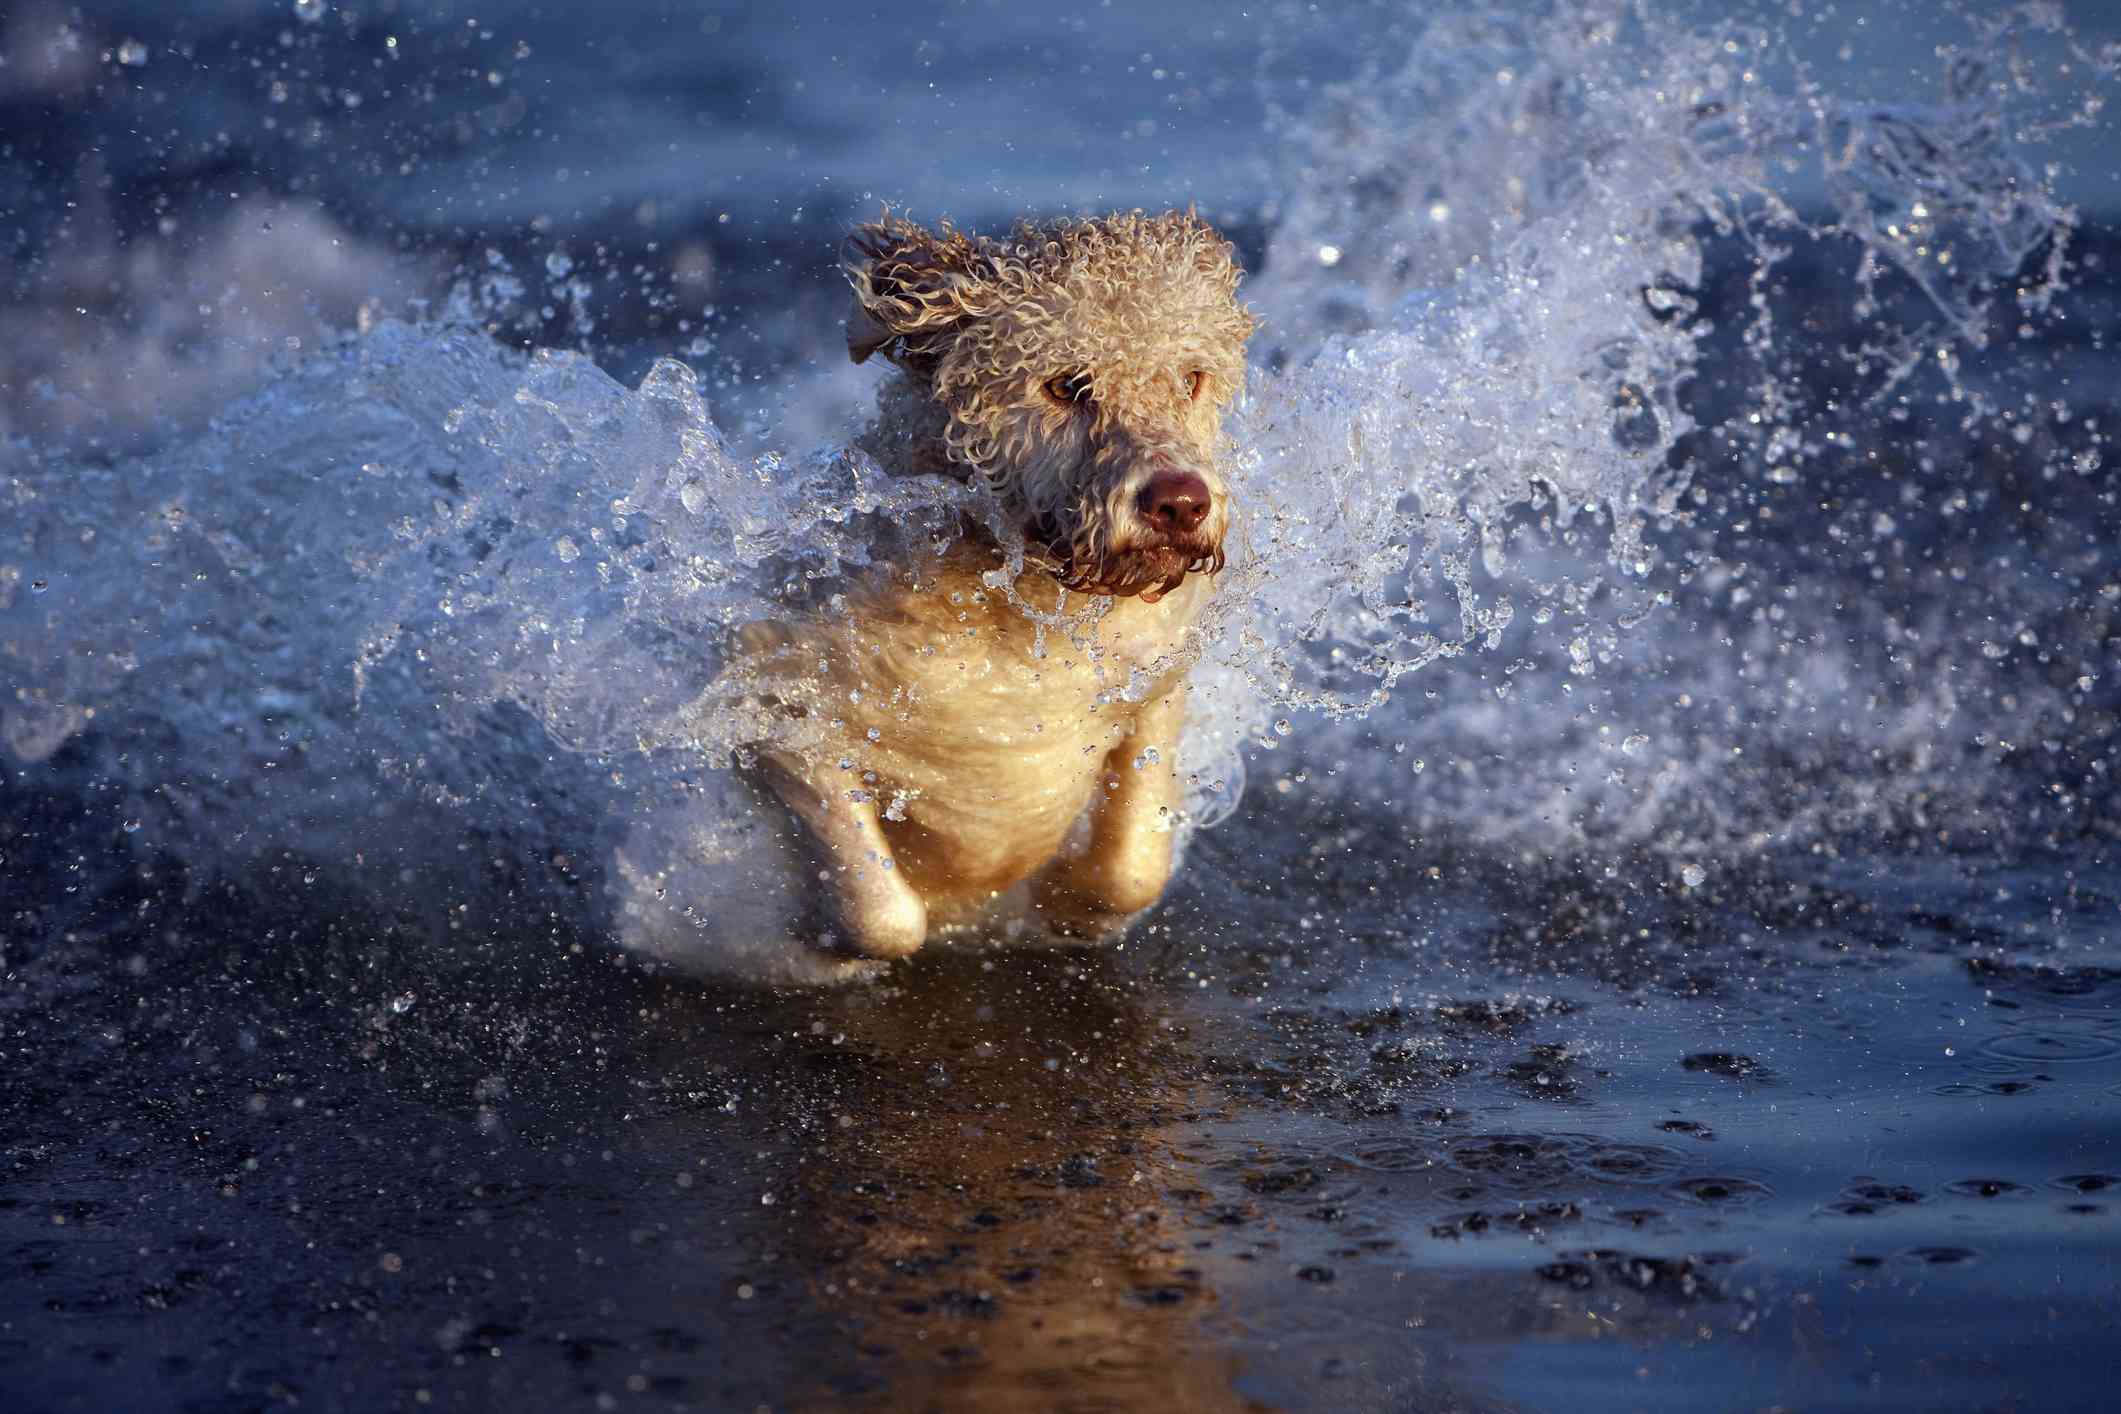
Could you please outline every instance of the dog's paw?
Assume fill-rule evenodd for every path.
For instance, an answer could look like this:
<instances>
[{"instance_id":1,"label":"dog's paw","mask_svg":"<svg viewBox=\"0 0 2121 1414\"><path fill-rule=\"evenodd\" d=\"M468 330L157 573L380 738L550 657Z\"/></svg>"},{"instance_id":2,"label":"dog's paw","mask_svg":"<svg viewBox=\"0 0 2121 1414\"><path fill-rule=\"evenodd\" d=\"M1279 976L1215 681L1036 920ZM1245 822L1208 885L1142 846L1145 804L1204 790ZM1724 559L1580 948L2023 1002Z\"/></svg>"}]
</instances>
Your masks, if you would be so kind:
<instances>
[{"instance_id":1,"label":"dog's paw","mask_svg":"<svg viewBox=\"0 0 2121 1414\"><path fill-rule=\"evenodd\" d=\"M1121 936L1136 915L1085 906L1078 901L1049 896L1035 905L1032 916L1057 938L1074 942L1103 943Z\"/></svg>"},{"instance_id":2,"label":"dog's paw","mask_svg":"<svg viewBox=\"0 0 2121 1414\"><path fill-rule=\"evenodd\" d=\"M1144 879L1097 870L1082 858L1061 861L1033 884L1030 897L1031 917L1060 939L1103 943L1124 933L1135 918L1158 902L1163 887L1159 877L1152 888Z\"/></svg>"},{"instance_id":3,"label":"dog's paw","mask_svg":"<svg viewBox=\"0 0 2121 1414\"><path fill-rule=\"evenodd\" d=\"M835 907L819 910L817 937L821 950L842 956L878 960L901 959L919 950L928 935L927 907L919 895L901 885L895 888L860 879L840 888Z\"/></svg>"}]
</instances>

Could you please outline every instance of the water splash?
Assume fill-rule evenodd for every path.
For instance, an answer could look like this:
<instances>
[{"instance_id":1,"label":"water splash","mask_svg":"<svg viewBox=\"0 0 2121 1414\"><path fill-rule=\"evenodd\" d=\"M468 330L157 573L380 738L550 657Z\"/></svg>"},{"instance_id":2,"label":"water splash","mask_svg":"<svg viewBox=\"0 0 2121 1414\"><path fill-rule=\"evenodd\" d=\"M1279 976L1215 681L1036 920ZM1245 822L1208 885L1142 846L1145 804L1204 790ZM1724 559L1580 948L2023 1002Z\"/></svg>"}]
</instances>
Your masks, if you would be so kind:
<instances>
[{"instance_id":1,"label":"water splash","mask_svg":"<svg viewBox=\"0 0 2121 1414\"><path fill-rule=\"evenodd\" d=\"M1933 824L1940 774L1955 755L1934 738L1960 707L1947 670L1914 695L1872 693L1871 748L1907 768L1858 792L1813 787L1802 746L1777 750L1783 771L1807 778L1761 819L1762 781L1730 791L1691 714L1696 703L1742 703L1748 720L1857 695L1880 657L1909 649L1908 608L1874 589L1804 654L1810 672L1768 697L1760 660L1808 636L1782 621L1678 627L1662 611L1730 582L1729 532L1761 529L1750 478L1780 485L1848 459L1861 438L1929 437L1945 465L1993 419L2024 421L1968 363L2000 327L2024 338L2061 292L2073 216L2023 145L2099 115L2115 56L2086 53L2047 8L1976 22L1963 49L1943 52L1933 100L1892 105L1834 97L1800 74L1782 91L1763 80L1794 63L1767 31L1680 34L1635 7L1555 6L1532 18L1440 16L1415 35L1403 68L1367 72L1288 128L1298 153L1263 278L1254 284L1278 376L1260 380L1238 421L1263 551L1234 577L1215 666L1234 720L1220 740L1273 748L1259 726L1281 704L1367 720L1354 731L1311 730L1314 766L1354 771L1416 822L1450 836L1555 845L1658 840L1677 850ZM1397 763L1353 743L1385 737L1482 766L1458 789L1432 776L1409 804ZM1841 323L1784 325L1784 285L1822 278L1848 293ZM2081 729L2082 694L1982 685L2011 712ZM1681 752L1652 771L1600 761L1633 719ZM1425 702L1382 712L1396 682L1424 668ZM1615 685L1612 673L1654 666L1668 693ZM1704 318L1707 282L1745 280ZM1863 540L1892 539L1893 516L1881 509ZM1933 624L1920 655L1933 660L1950 635ZM2055 51L2043 75L2025 51ZM1815 579L1846 597L1829 565Z\"/></svg>"},{"instance_id":2,"label":"water splash","mask_svg":"<svg viewBox=\"0 0 2121 1414\"><path fill-rule=\"evenodd\" d=\"M1765 90L1759 73L1779 49L1767 34L1675 35L1630 9L1568 5L1531 19L1447 15L1415 36L1408 65L1329 93L1324 114L1297 131L1304 152L1258 288L1278 364L1302 360L1262 386L1239 423L1257 478L1249 499L1270 508L1258 570L1275 588L1246 607L1253 684L1270 698L1333 711L1369 711L1406 672L1497 639L1516 611L1508 596L1485 601L1474 581L1503 574L1511 524L1528 511L1566 539L1580 520L1603 525L1614 570L1641 578L1657 559L1645 533L1680 516L1693 465L1680 447L1696 423L1685 402L1707 328L1693 317L1708 237L1737 235L1764 283L1794 238L1848 240L1860 253L1858 318L1879 318L1875 338L1932 351L1955 336L1981 345L1998 290L2045 248L2049 278L2036 300L2053 298L2071 216L2004 134L2014 66L1995 76L1969 54L1948 55L1939 103L1893 107ZM1771 378L1755 389L1741 435L1762 442L1803 437L1786 390ZM1294 649L1331 640L1340 666L1377 684L1356 694L1316 687ZM1931 304L1886 320L1875 287L1888 266L1915 281ZM1832 219L1807 222L1783 195L1810 167L1833 205ZM1737 314L1756 347L1777 343L1765 300ZM2002 46L2012 30L2001 21L1983 29L1983 43Z\"/></svg>"},{"instance_id":3,"label":"water splash","mask_svg":"<svg viewBox=\"0 0 2121 1414\"><path fill-rule=\"evenodd\" d=\"M1269 320L1265 359L1235 414L1242 541L1206 626L1186 768L1196 823L1233 810L1249 755L1288 789L1319 769L1360 777L1413 828L1520 841L1667 840L1691 887L1702 840L1760 839L1757 817L1704 830L1701 801L1730 782L1702 763L1697 709L1746 715L1862 696L1877 671L1866 654L1819 649L1782 682L1754 662L1788 654L1789 624L1734 615L1755 589L1723 541L1753 533L1760 489L1845 451L1846 422L1821 417L1804 377L1834 346L1778 323L1773 287L1798 245L1853 251L1851 373L1873 407L1936 379L1968 439L2000 405L1958 352L1988 344L2001 299L2029 319L2056 298L2069 213L2017 149L2024 67L1949 55L1935 102L1887 107L1764 82L1779 53L1770 35L1677 33L1644 10L1567 4L1530 19L1443 17L1415 37L1406 66L1361 77L1288 132L1300 149L1253 299ZM177 448L110 467L18 442L5 452L13 524L0 551L0 734L19 761L51 761L75 738L143 839L233 853L289 845L312 857L411 860L434 838L390 826L393 797L409 795L534 850L608 849L636 940L674 954L739 891L760 904L741 924L763 939L795 873L759 884L762 824L725 769L757 740L792 729L720 672L730 631L798 604L829 607L835 587L879 557L934 553L991 508L955 484L894 478L857 450L737 455L683 364L664 361L629 389L577 354L511 354L482 332L487 307L521 295L500 273L431 324L391 322L309 357ZM1893 699L1860 738L1937 789L1952 760L1926 737L1958 709L1950 685ZM1767 836L1823 838L1882 804L1840 793L1774 814ZM1749 290L1718 329L1702 317L1717 265L1732 252ZM1883 650L1938 636L1892 610ZM1408 702L1408 680L1448 684L1448 711ZM1660 702L1627 692L1625 674L1654 659ZM1830 215L1800 214L1798 189L1824 194ZM1408 762L1440 765L1402 800ZM2008 27L1977 35L1986 52L2009 54ZM1670 632L1675 603L1712 622ZM1429 734L1411 758L1375 743ZM1705 376L1711 348L1743 368Z\"/></svg>"}]
</instances>

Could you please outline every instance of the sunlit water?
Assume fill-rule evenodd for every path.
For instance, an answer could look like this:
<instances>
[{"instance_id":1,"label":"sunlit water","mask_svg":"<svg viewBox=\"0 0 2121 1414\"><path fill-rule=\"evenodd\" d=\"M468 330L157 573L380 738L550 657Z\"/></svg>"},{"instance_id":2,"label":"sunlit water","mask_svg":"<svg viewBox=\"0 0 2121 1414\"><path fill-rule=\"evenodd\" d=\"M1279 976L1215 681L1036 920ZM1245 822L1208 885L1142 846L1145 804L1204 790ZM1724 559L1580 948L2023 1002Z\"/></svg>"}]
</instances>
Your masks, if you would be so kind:
<instances>
[{"instance_id":1,"label":"sunlit water","mask_svg":"<svg viewBox=\"0 0 2121 1414\"><path fill-rule=\"evenodd\" d=\"M1963 1335L2046 1280L2070 1293L2047 1338L2075 1341L2113 1286L2101 1186L2116 1171L2113 798L2121 524L2112 489L2114 245L2047 161L2106 117L2112 37L2043 15L1961 24L1922 80L1883 93L1833 90L1783 32L1573 6L1551 16L1363 20L1390 48L1337 87L1289 86L1285 71L1332 38L1297 22L1248 77L1278 103L1270 174L1231 215L1259 259L1246 295L1264 320L1252 382L1232 419L1241 523L1194 671L1188 874L1120 961L916 961L878 995L772 1001L613 979L629 946L696 971L771 970L775 857L751 851L733 760L779 725L718 678L728 629L884 554L914 553L985 507L961 489L895 479L842 444L870 378L827 360L839 307L790 275L720 276L712 241L619 239L553 188L464 249L406 256L297 200L181 209L165 248L101 198L17 280L0 551L0 724L16 821L0 842L16 1026L69 1055L63 999L83 987L105 1036L202 1004L227 1055L256 1056L333 998L354 1004L289 1071L368 1091L393 1067L450 1092L446 1147L509 1144L516 1180L551 1199L602 1102L524 1074L614 1046L616 1074L667 1109L647 1147L660 1174L697 1147L765 1193L784 1192L819 1226L792 1240L743 1231L807 1273L772 1290L783 1322L869 1319L895 1347L923 1342L847 1291L911 1280L924 1310L1090 1380L1004 1297L1031 1258L994 1252L936 1293L862 1245L860 1171L888 1167L911 1192L946 1172L1064 1247L1046 1198L1146 1183L1137 1220L1210 1243L1136 1246L1116 1212L1074 1219L1117 1245L1041 1280L1120 1357L1122 1395L1389 1407L1559 1401L1575 1369L1609 1375L1598 1321L1654 1346L1659 1401L1923 1402L1838 1367L1812 1387L1765 1353L1741 1369L1687 1353L1717 1340L1927 1318ZM32 1221L91 1175L57 1080L27 1104ZM264 38L323 73L376 37L342 12ZM74 52L38 29L16 103L63 101ZM789 1116L809 1167L720 1118L724 1103ZM1457 1347L1530 1336L1580 1353L1471 1370ZM244 898L240 964L195 940L225 886ZM2021 1367L1965 1353L1970 1403L2025 1394ZM1093 1277L1159 1317L1146 1331L1074 1310ZM686 1307L738 1310L757 1252L724 1244L725 1286ZM842 1120L912 1094L926 1118L887 1135ZM769 248L824 261L837 227L814 218ZM276 1116L305 1082L238 1078L223 1079ZM507 114L469 107L467 149L515 141ZM1132 1078L1099 1114L1066 1097L1106 1068ZM919 1200L900 1221L933 1236L977 1217ZM571 1012L569 967L632 1000ZM259 1021L208 985L260 969ZM834 1377L926 1390L917 1360ZM611 1294L623 1324L665 1297L656 1277ZM1885 1308L1860 1295L1949 1280L1961 1291ZM461 1363L477 1321L415 1335ZM762 1399L798 1374L761 1363L733 1384ZM368 218L405 220L406 189L388 183ZM818 1080L775 1076L785 1033ZM290 1145L289 1202L322 1181ZM1229 202L1229 167L1202 163L1203 196ZM1203 1356L1156 1367L1162 1329ZM714 279L751 302L705 316ZM147 67L118 45L89 74ZM642 1222L670 1222L665 1173Z\"/></svg>"}]
</instances>

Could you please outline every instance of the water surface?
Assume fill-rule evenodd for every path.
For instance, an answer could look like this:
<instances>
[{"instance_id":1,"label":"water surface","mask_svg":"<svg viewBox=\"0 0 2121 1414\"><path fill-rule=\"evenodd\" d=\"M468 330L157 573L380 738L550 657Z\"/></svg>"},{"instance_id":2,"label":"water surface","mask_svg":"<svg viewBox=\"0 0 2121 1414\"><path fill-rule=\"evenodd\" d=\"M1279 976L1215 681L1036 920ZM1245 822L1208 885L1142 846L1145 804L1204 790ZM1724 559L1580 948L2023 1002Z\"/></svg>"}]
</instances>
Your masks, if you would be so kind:
<instances>
[{"instance_id":1,"label":"water surface","mask_svg":"<svg viewBox=\"0 0 2121 1414\"><path fill-rule=\"evenodd\" d=\"M778 19L678 8L300 4L21 10L0 33L13 277L0 311L0 1046L0 1360L19 1408L2101 1408L2108 1396L2121 1155L2121 870L2114 857L2121 559L2114 465L2113 23L2082 6L2004 27L1877 6L1828 13L1481 9L809 10ZM884 527L954 510L836 450L876 376L841 362L833 241L880 199L990 225L1012 213L1197 201L1239 239L1265 329L1235 431L1248 526L1199 667L1187 865L1166 902L1114 951L939 948L864 989L773 995L642 960L616 858L708 809L743 730L711 693L725 627L772 604L774 572L849 573Z\"/></svg>"}]
</instances>

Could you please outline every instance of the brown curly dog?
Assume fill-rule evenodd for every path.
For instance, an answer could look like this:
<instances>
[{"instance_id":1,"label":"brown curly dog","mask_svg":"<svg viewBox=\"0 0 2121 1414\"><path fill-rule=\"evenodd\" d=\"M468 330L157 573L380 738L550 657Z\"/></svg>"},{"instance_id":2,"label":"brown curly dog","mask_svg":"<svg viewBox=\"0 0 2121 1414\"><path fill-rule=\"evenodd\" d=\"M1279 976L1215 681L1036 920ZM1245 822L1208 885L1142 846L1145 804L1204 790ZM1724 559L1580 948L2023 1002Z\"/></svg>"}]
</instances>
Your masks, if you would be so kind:
<instances>
[{"instance_id":1,"label":"brown curly dog","mask_svg":"<svg viewBox=\"0 0 2121 1414\"><path fill-rule=\"evenodd\" d=\"M747 625L738 639L750 675L786 686L782 701L811 720L809 741L759 752L768 787L794 814L823 883L821 944L872 960L910 954L938 927L976 919L1006 892L1028 881L1030 904L1056 933L1100 937L1159 899L1171 872L1190 634L1222 563L1231 510L1222 464L1222 412L1241 385L1252 316L1235 298L1240 275L1230 244L1190 212L1020 225L1004 240L884 218L853 233L843 265L855 292L846 341L856 363L880 354L897 367L864 446L888 471L981 480L1025 544L1016 574L997 536L974 525L944 554L874 571L826 613L789 623ZM1070 634L1041 629L1073 604L1092 610Z\"/></svg>"}]
</instances>

